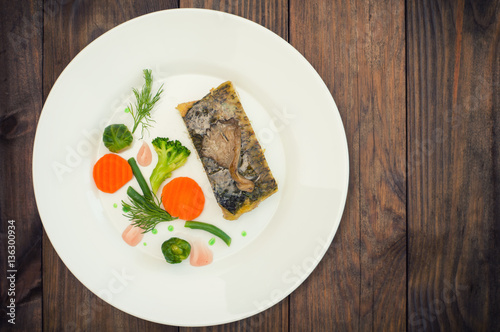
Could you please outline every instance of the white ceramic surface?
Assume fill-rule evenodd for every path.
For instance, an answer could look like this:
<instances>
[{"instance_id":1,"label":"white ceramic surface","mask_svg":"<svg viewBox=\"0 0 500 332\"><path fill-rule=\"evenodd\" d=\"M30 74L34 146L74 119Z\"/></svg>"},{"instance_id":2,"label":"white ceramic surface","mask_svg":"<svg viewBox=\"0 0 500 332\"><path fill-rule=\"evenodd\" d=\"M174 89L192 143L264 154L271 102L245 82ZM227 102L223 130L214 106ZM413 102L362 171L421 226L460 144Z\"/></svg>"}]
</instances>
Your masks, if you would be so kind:
<instances>
[{"instance_id":1,"label":"white ceramic surface","mask_svg":"<svg viewBox=\"0 0 500 332\"><path fill-rule=\"evenodd\" d=\"M128 313L147 320L170 325L197 326L221 324L245 318L265 310L287 296L306 279L325 254L338 228L346 199L348 183L348 151L343 125L334 101L323 81L303 56L281 38L258 24L230 14L200 9L177 9L153 13L129 21L102 35L77 55L58 78L47 99L39 121L34 145L33 176L37 204L44 227L55 249L68 268L87 288L110 304ZM147 234L144 240L148 246L128 247L119 236L128 222L113 204L125 198L124 188L112 196L96 191L91 174L94 162L106 152L99 138L107 123L123 122L130 126L130 118L122 109L132 100L131 87L141 87L143 68L152 68L156 87L163 82L165 91L153 115L156 125L143 140L164 136L180 140L194 151L189 161L175 176L191 176L200 183L207 198L206 208L198 220L214 223L228 232L234 240L229 248L219 241L213 246L214 263L197 269L186 262L172 266L162 260L159 245L170 236L175 235L206 241L211 237L203 232L184 229L182 220L173 222L174 232L167 231L166 224L159 226L157 235ZM200 98L211 88L227 80L234 83L279 185L279 191L253 211L233 222L223 220L182 122L174 107L179 103ZM137 135L134 146L122 155L126 158L135 154L142 143Z\"/></svg>"}]
</instances>

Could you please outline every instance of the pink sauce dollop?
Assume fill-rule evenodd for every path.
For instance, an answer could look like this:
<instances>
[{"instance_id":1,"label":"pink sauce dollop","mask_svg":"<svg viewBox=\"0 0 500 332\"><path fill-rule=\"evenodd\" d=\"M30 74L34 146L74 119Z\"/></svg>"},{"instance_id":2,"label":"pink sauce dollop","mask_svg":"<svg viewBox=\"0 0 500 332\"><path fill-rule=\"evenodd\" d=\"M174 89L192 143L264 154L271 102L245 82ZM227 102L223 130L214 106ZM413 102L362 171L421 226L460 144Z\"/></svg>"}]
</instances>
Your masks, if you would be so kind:
<instances>
[{"instance_id":1,"label":"pink sauce dollop","mask_svg":"<svg viewBox=\"0 0 500 332\"><path fill-rule=\"evenodd\" d=\"M143 144L138 152L137 157L137 161L139 165L145 167L150 165L152 161L152 153L150 148L146 142L143 142Z\"/></svg>"},{"instance_id":2,"label":"pink sauce dollop","mask_svg":"<svg viewBox=\"0 0 500 332\"><path fill-rule=\"evenodd\" d=\"M143 233L142 235L143 229L139 227L134 227L133 225L129 225L124 231L122 234L123 241L124 240L128 245L132 246L136 246L143 238L144 234Z\"/></svg>"},{"instance_id":3,"label":"pink sauce dollop","mask_svg":"<svg viewBox=\"0 0 500 332\"><path fill-rule=\"evenodd\" d=\"M209 264L212 263L213 259L213 253L205 243L200 241L195 241L192 245L191 249L190 258L190 264L193 266L204 266Z\"/></svg>"}]
</instances>

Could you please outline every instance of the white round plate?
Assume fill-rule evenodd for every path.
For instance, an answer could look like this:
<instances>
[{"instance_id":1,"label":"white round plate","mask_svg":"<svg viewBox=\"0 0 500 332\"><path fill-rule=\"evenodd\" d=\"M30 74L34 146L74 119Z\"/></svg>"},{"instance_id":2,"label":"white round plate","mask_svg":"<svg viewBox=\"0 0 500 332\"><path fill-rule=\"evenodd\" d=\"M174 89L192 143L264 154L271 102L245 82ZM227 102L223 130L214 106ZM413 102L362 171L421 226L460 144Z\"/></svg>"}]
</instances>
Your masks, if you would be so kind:
<instances>
[{"instance_id":1,"label":"white round plate","mask_svg":"<svg viewBox=\"0 0 500 332\"><path fill-rule=\"evenodd\" d=\"M153 13L128 21L96 39L74 58L55 83L46 101L38 125L34 146L33 175L36 200L44 227L55 249L70 271L91 291L116 308L146 320L175 326L207 326L235 321L258 313L281 301L304 281L320 261L332 241L341 219L348 188L348 149L343 125L334 100L320 77L300 53L278 36L258 24L236 16L215 11L195 9L177 9ZM174 172L174 176L191 176L199 182L207 198L205 210L197 220L214 223L234 238L230 248L219 240L211 248L214 254L213 264L195 268L186 262L172 266L164 261L159 247L163 241L174 235L207 242L212 237L204 232L183 228L183 221L173 221L174 231L170 232L166 223L158 226L158 234L147 234L137 247L129 247L120 237L128 222L120 210L120 201L126 198L124 187L115 194L103 194L96 189L92 177L92 168L97 159L107 152L100 140L105 125L118 122L131 126L131 117L122 111L133 99L131 87L141 88L143 80L141 71L146 68L152 69L156 88L163 83L165 92L152 114L156 125L142 140L136 133L133 147L122 154L125 159L134 155L142 143L160 135L178 139L194 151L187 164ZM227 80L232 81L240 95L243 107L251 121L279 187L279 192L236 221L223 220L175 105L179 103L202 98L210 89ZM152 166L143 170L148 178ZM129 184L138 187L133 179Z\"/></svg>"}]
</instances>

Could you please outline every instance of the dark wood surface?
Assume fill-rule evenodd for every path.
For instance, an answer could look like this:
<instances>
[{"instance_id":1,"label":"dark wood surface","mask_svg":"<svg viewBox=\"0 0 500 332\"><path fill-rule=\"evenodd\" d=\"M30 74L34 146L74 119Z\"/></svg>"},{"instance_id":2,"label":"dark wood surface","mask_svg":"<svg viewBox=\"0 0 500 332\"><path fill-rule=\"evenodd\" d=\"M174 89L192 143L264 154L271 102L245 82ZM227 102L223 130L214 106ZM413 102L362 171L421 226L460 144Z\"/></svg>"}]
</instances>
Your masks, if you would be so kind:
<instances>
[{"instance_id":1,"label":"dark wood surface","mask_svg":"<svg viewBox=\"0 0 500 332\"><path fill-rule=\"evenodd\" d=\"M500 324L500 66L500 1L424 0L221 1L95 0L0 0L0 263L1 305L0 330L40 331L403 331L498 331ZM93 40L113 27L134 17L155 11L180 7L210 8L232 13L257 22L284 38L307 58L327 84L338 106L346 131L350 156L350 178L348 199L339 229L325 257L311 275L295 292L273 307L253 317L234 323L208 328L181 328L156 324L133 317L106 304L84 287L68 270L56 254L43 230L34 199L31 171L32 147L37 123L44 101L57 77L76 54ZM16 220L16 326L8 324L7 244L9 220Z\"/></svg>"}]
</instances>

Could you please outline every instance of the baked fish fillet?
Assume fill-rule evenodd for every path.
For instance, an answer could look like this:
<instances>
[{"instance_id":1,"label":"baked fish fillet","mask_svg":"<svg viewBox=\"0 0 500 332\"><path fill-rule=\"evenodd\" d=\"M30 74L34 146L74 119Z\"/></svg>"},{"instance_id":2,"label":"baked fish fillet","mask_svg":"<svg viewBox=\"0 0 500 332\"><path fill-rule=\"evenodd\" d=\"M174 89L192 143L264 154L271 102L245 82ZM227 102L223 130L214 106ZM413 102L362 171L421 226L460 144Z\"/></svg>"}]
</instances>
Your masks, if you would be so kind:
<instances>
[{"instance_id":1,"label":"baked fish fillet","mask_svg":"<svg viewBox=\"0 0 500 332\"><path fill-rule=\"evenodd\" d=\"M179 104L177 108L182 116L190 136L204 167L217 201L223 212L224 219L234 220L257 207L259 203L277 191L277 184L266 161L263 151L241 104L238 95L231 82L227 81L198 101Z\"/></svg>"}]
</instances>

